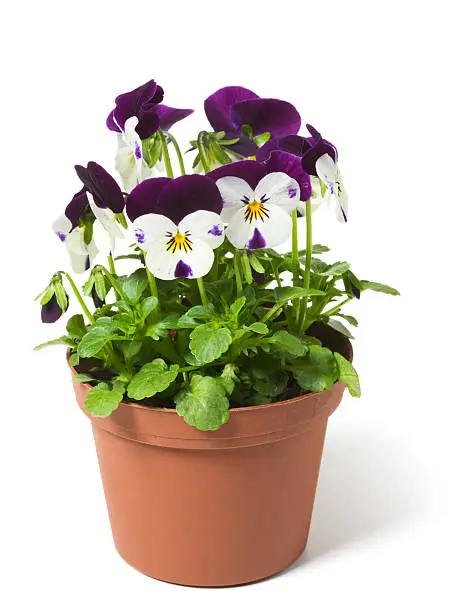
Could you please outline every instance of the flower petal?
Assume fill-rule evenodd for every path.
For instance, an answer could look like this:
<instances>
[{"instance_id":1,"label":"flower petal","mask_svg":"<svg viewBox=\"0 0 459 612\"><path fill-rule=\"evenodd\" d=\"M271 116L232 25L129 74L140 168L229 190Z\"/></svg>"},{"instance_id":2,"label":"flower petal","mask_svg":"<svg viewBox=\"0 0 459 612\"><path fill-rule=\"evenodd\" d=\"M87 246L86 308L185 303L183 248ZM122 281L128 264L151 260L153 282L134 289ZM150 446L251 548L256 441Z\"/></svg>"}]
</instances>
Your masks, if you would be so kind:
<instances>
[{"instance_id":1,"label":"flower petal","mask_svg":"<svg viewBox=\"0 0 459 612\"><path fill-rule=\"evenodd\" d=\"M295 155L282 151L273 151L268 159L265 163L267 173L282 172L286 174L296 181L300 188L300 200L305 201L310 199L312 191L310 177L302 168L301 159Z\"/></svg>"},{"instance_id":2,"label":"flower petal","mask_svg":"<svg viewBox=\"0 0 459 612\"><path fill-rule=\"evenodd\" d=\"M54 323L62 316L63 312L57 301L56 295L54 293L50 300L46 303L42 305L41 310L41 321L44 323Z\"/></svg>"},{"instance_id":3,"label":"flower petal","mask_svg":"<svg viewBox=\"0 0 459 612\"><path fill-rule=\"evenodd\" d=\"M328 155L336 162L338 158L338 154L336 149L333 144L323 139L320 133L316 130L311 125L307 124L308 129L312 135L312 138L305 140L310 146L304 153L302 160L302 164L303 168L308 174L317 176L316 165L317 160L322 156L326 154Z\"/></svg>"},{"instance_id":4,"label":"flower petal","mask_svg":"<svg viewBox=\"0 0 459 612\"><path fill-rule=\"evenodd\" d=\"M67 206L65 210L65 215L70 221L72 225L72 228L75 228L78 224L80 218L82 217L89 207L89 203L86 192L85 188L83 188L74 195L71 201Z\"/></svg>"},{"instance_id":5,"label":"flower petal","mask_svg":"<svg viewBox=\"0 0 459 612\"><path fill-rule=\"evenodd\" d=\"M72 222L68 219L66 215L62 215L55 220L52 225L52 228L54 232L62 242L65 242L72 229Z\"/></svg>"},{"instance_id":6,"label":"flower petal","mask_svg":"<svg viewBox=\"0 0 459 612\"><path fill-rule=\"evenodd\" d=\"M286 174L282 172L272 172L264 177L257 186L255 190L255 197L256 201L266 202L268 208L272 205L281 207L289 212L293 211L296 207L297 203L300 199L300 188L297 181Z\"/></svg>"},{"instance_id":7,"label":"flower petal","mask_svg":"<svg viewBox=\"0 0 459 612\"><path fill-rule=\"evenodd\" d=\"M109 115L107 119L107 126L110 130L119 131L124 129L125 121L130 117L139 115L140 108L146 103L154 101L156 104L162 101L164 93L162 89L158 86L154 80L152 80L129 92L121 94L115 99L116 107Z\"/></svg>"},{"instance_id":8,"label":"flower petal","mask_svg":"<svg viewBox=\"0 0 459 612\"><path fill-rule=\"evenodd\" d=\"M157 243L150 249L146 252L146 265L157 278L164 280L170 280L181 277L192 278L199 278L207 274L213 265L214 255L212 248L205 242L201 240L195 240L192 245L192 249L187 252L177 251L175 253L166 250L165 245Z\"/></svg>"},{"instance_id":9,"label":"flower petal","mask_svg":"<svg viewBox=\"0 0 459 612\"><path fill-rule=\"evenodd\" d=\"M162 248L165 249L165 245L170 238L177 233L177 226L167 217L158 214L148 213L136 218L133 225L133 231L136 242L141 249L145 251L157 245L162 245Z\"/></svg>"},{"instance_id":10,"label":"flower petal","mask_svg":"<svg viewBox=\"0 0 459 612\"><path fill-rule=\"evenodd\" d=\"M316 165L316 172L318 177L328 185L333 184L338 180L339 176L339 172L338 167L332 157L328 154L324 154L317 160Z\"/></svg>"},{"instance_id":11,"label":"flower petal","mask_svg":"<svg viewBox=\"0 0 459 612\"><path fill-rule=\"evenodd\" d=\"M341 184L340 191L335 195L336 201L336 214L337 218L340 222L345 223L348 221L348 195L346 191Z\"/></svg>"},{"instance_id":12,"label":"flower petal","mask_svg":"<svg viewBox=\"0 0 459 612\"><path fill-rule=\"evenodd\" d=\"M122 213L125 204L123 195L119 186L115 179L101 166L95 162L90 161L86 168L76 164L75 169L78 176L83 183L87 191L93 195L96 205L102 208L110 208L114 213Z\"/></svg>"},{"instance_id":13,"label":"flower petal","mask_svg":"<svg viewBox=\"0 0 459 612\"><path fill-rule=\"evenodd\" d=\"M204 103L204 107L207 118L215 132L221 131L230 132L235 129L230 117L231 108L235 103L251 99L258 99L257 94L245 88L237 86L228 86L217 91L207 98Z\"/></svg>"},{"instance_id":14,"label":"flower petal","mask_svg":"<svg viewBox=\"0 0 459 612\"><path fill-rule=\"evenodd\" d=\"M82 273L89 269L98 252L98 250L93 240L87 245L84 239L84 229L80 227L76 228L70 233L65 242L69 255L72 268L75 273Z\"/></svg>"},{"instance_id":15,"label":"flower petal","mask_svg":"<svg viewBox=\"0 0 459 612\"><path fill-rule=\"evenodd\" d=\"M229 240L236 248L248 248L250 249L274 247L284 242L289 238L292 228L292 221L290 216L285 210L274 205L269 206L269 202L266 208L269 217L251 222L246 221L245 216L245 209L238 210L233 216L230 221L226 233Z\"/></svg>"},{"instance_id":16,"label":"flower petal","mask_svg":"<svg viewBox=\"0 0 459 612\"><path fill-rule=\"evenodd\" d=\"M285 101L274 99L250 99L234 104L231 108L230 118L233 124L239 128L246 124L252 127L254 136L265 132L270 132L272 138L276 138L297 133L301 126L301 117L293 105Z\"/></svg>"},{"instance_id":17,"label":"flower petal","mask_svg":"<svg viewBox=\"0 0 459 612\"><path fill-rule=\"evenodd\" d=\"M254 160L242 160L230 164L224 165L205 175L215 181L217 181L223 177L237 177L244 180L253 190L266 173L266 170L262 163Z\"/></svg>"},{"instance_id":18,"label":"flower petal","mask_svg":"<svg viewBox=\"0 0 459 612\"><path fill-rule=\"evenodd\" d=\"M184 119L190 115L194 112L192 109L177 109L160 104L156 106L156 113L158 117L159 121L159 125L160 129L164 131L168 131L173 125L179 121Z\"/></svg>"},{"instance_id":19,"label":"flower petal","mask_svg":"<svg viewBox=\"0 0 459 612\"><path fill-rule=\"evenodd\" d=\"M122 239L124 235L114 217L114 213L110 209L97 207L91 194L88 197L92 212L107 233L110 239L111 247L110 249L113 253L116 239Z\"/></svg>"},{"instance_id":20,"label":"flower petal","mask_svg":"<svg viewBox=\"0 0 459 612\"><path fill-rule=\"evenodd\" d=\"M222 221L219 215L209 211L199 210L190 214L183 218L178 227L181 234L189 233L192 243L197 239L205 242L214 249L221 245L224 240L224 230Z\"/></svg>"},{"instance_id":21,"label":"flower petal","mask_svg":"<svg viewBox=\"0 0 459 612\"><path fill-rule=\"evenodd\" d=\"M167 216L178 225L183 218L189 214L198 210L208 210L220 214L222 207L222 200L218 189L215 184L215 182L206 176L196 175L186 175L177 178L170 182L159 195L157 208L154 212Z\"/></svg>"},{"instance_id":22,"label":"flower petal","mask_svg":"<svg viewBox=\"0 0 459 612\"><path fill-rule=\"evenodd\" d=\"M166 177L164 177L146 179L133 189L127 198L126 203L126 214L132 222L139 217L148 213L157 213L159 197L165 187L174 180Z\"/></svg>"},{"instance_id":23,"label":"flower petal","mask_svg":"<svg viewBox=\"0 0 459 612\"><path fill-rule=\"evenodd\" d=\"M223 222L228 223L230 220L238 210L245 210L246 205L250 202L254 200L255 196L254 192L248 183L241 178L234 176L227 176L217 180L217 185L223 200L223 208L220 215Z\"/></svg>"}]
</instances>

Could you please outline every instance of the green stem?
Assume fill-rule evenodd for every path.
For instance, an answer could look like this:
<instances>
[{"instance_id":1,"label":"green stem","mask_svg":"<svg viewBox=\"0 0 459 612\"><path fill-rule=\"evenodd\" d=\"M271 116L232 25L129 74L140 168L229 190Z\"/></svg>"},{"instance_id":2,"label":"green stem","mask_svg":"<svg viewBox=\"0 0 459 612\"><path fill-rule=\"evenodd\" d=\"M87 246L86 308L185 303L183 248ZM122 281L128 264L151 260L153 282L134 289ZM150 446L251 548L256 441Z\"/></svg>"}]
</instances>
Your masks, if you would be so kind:
<instances>
[{"instance_id":1,"label":"green stem","mask_svg":"<svg viewBox=\"0 0 459 612\"><path fill-rule=\"evenodd\" d=\"M305 203L306 215L306 252L305 261L304 282L303 284L305 289L310 289L311 260L312 258L312 218L311 201L309 200ZM308 296L305 296L302 301L299 320L300 321L299 330L302 335L305 328L307 321Z\"/></svg>"},{"instance_id":2,"label":"green stem","mask_svg":"<svg viewBox=\"0 0 459 612\"><path fill-rule=\"evenodd\" d=\"M69 283L75 296L77 299L82 309L88 320L91 324L95 324L95 319L91 313L86 305L82 296L73 280L69 274L65 272L60 272L65 276Z\"/></svg>"},{"instance_id":3,"label":"green stem","mask_svg":"<svg viewBox=\"0 0 459 612\"><path fill-rule=\"evenodd\" d=\"M204 140L206 132L200 132L198 136L197 143L200 159L202 165L205 173L211 172L210 171L210 166L207 160L206 152L205 151Z\"/></svg>"},{"instance_id":4,"label":"green stem","mask_svg":"<svg viewBox=\"0 0 459 612\"><path fill-rule=\"evenodd\" d=\"M338 312L339 312L342 307L353 299L352 297L348 297L348 298L344 300L340 303L336 305L336 306L321 314L322 317L328 317L332 316Z\"/></svg>"},{"instance_id":5,"label":"green stem","mask_svg":"<svg viewBox=\"0 0 459 612\"><path fill-rule=\"evenodd\" d=\"M129 301L121 288L114 275L102 265L99 265L98 268L102 270L107 277L115 292L119 297L128 302Z\"/></svg>"},{"instance_id":6,"label":"green stem","mask_svg":"<svg viewBox=\"0 0 459 612\"><path fill-rule=\"evenodd\" d=\"M180 169L181 174L184 175L186 174L186 171L182 154L179 146L177 141L173 135L169 132L168 131L167 135L174 147L177 157Z\"/></svg>"},{"instance_id":7,"label":"green stem","mask_svg":"<svg viewBox=\"0 0 459 612\"><path fill-rule=\"evenodd\" d=\"M236 251L234 255L234 267L236 284L237 292L237 297L241 297L243 292L242 278L241 274L240 263L240 255L238 251Z\"/></svg>"},{"instance_id":8,"label":"green stem","mask_svg":"<svg viewBox=\"0 0 459 612\"><path fill-rule=\"evenodd\" d=\"M116 276L116 270L114 260L112 255L111 252L108 256L108 262L110 273L114 276ZM116 298L118 300L120 296L119 295L116 289L114 289Z\"/></svg>"},{"instance_id":9,"label":"green stem","mask_svg":"<svg viewBox=\"0 0 459 612\"><path fill-rule=\"evenodd\" d=\"M161 311L161 306L160 306L158 290L155 276L153 274L145 264L145 267L151 295L157 299L158 301L157 313L160 319L161 319L162 316Z\"/></svg>"},{"instance_id":10,"label":"green stem","mask_svg":"<svg viewBox=\"0 0 459 612\"><path fill-rule=\"evenodd\" d=\"M299 262L298 239L298 232L297 213L296 208L292 213L292 257L293 279L293 286L297 286L299 282L300 270ZM300 301L298 299L293 301L293 314L296 321L298 322Z\"/></svg>"},{"instance_id":11,"label":"green stem","mask_svg":"<svg viewBox=\"0 0 459 612\"><path fill-rule=\"evenodd\" d=\"M174 175L171 162L170 155L169 155L167 139L164 133L160 130L158 130L161 140L163 157L167 176L170 178L174 178Z\"/></svg>"},{"instance_id":12,"label":"green stem","mask_svg":"<svg viewBox=\"0 0 459 612\"><path fill-rule=\"evenodd\" d=\"M284 303L277 303L265 314L261 320L262 323L265 323L277 313L278 311L282 309Z\"/></svg>"},{"instance_id":13,"label":"green stem","mask_svg":"<svg viewBox=\"0 0 459 612\"><path fill-rule=\"evenodd\" d=\"M207 295L204 284L202 278L198 278L197 280L197 284L199 291L201 299L202 304L205 306L208 304L208 300Z\"/></svg>"}]
</instances>

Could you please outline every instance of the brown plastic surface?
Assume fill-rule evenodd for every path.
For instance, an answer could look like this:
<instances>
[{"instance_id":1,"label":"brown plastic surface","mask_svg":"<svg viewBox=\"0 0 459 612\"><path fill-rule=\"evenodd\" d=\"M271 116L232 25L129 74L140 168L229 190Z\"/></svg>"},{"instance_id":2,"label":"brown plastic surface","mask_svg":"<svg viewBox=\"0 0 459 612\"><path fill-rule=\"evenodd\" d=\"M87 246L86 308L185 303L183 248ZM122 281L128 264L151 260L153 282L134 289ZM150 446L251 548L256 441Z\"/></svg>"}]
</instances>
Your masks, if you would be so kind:
<instances>
[{"instance_id":1,"label":"brown plastic surface","mask_svg":"<svg viewBox=\"0 0 459 612\"><path fill-rule=\"evenodd\" d=\"M255 581L283 570L300 556L306 546L328 417L340 403L344 388L341 382L328 390L269 405L232 409L229 421L216 432L202 432L187 426L174 410L149 408L135 404L122 404L109 418L91 420L115 545L123 558L141 572L164 581L193 586L227 586ZM75 394L82 410L90 386L74 381ZM351 344L340 339L345 355L351 356Z\"/></svg>"}]
</instances>

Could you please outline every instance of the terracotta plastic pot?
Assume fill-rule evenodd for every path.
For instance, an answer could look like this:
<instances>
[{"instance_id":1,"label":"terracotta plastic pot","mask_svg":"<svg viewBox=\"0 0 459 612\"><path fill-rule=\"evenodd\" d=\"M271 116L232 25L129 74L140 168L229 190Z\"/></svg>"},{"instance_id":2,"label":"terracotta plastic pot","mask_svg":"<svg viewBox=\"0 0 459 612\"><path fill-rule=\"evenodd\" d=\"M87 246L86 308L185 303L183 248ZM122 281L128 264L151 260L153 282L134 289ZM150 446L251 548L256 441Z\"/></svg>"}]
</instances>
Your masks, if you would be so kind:
<instances>
[{"instance_id":1,"label":"terracotta plastic pot","mask_svg":"<svg viewBox=\"0 0 459 612\"><path fill-rule=\"evenodd\" d=\"M91 420L115 545L123 558L141 572L161 580L185 585L204 586L226 586L256 581L285 569L302 554L307 540L328 418L340 402L345 387L341 382L328 390L269 405L232 409L229 421L216 432L202 432L187 426L174 410L149 408L136 404L123 404L108 418ZM327 329L327 345L351 358L351 345L340 335ZM74 381L76 396L81 409L90 386Z\"/></svg>"}]
</instances>

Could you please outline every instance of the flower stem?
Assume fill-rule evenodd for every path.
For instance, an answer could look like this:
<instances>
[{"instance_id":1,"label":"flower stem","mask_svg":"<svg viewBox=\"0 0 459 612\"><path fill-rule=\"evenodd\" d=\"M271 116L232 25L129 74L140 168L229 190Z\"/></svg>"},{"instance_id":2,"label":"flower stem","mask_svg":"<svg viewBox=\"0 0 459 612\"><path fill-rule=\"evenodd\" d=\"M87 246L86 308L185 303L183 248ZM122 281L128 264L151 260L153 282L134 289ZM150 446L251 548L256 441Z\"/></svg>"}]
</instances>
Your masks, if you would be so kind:
<instances>
[{"instance_id":1,"label":"flower stem","mask_svg":"<svg viewBox=\"0 0 459 612\"><path fill-rule=\"evenodd\" d=\"M99 265L98 268L104 272L118 297L126 301L128 301L127 297L126 296L121 288L114 275L102 265Z\"/></svg>"},{"instance_id":2,"label":"flower stem","mask_svg":"<svg viewBox=\"0 0 459 612\"><path fill-rule=\"evenodd\" d=\"M205 139L206 132L200 132L198 136L197 143L199 154L200 160L203 167L205 173L211 172L210 171L210 166L208 162L205 150L204 141L204 137Z\"/></svg>"},{"instance_id":3,"label":"flower stem","mask_svg":"<svg viewBox=\"0 0 459 612\"><path fill-rule=\"evenodd\" d=\"M236 251L234 257L234 267L236 284L237 292L237 297L241 297L243 292L242 278L241 274L240 263L240 255L238 251Z\"/></svg>"},{"instance_id":4,"label":"flower stem","mask_svg":"<svg viewBox=\"0 0 459 612\"><path fill-rule=\"evenodd\" d=\"M167 139L164 133L160 130L158 130L161 139L162 149L166 173L169 178L174 178L174 175L171 162L170 155L169 155Z\"/></svg>"},{"instance_id":5,"label":"flower stem","mask_svg":"<svg viewBox=\"0 0 459 612\"><path fill-rule=\"evenodd\" d=\"M204 284L202 278L198 278L197 280L197 284L199 291L202 303L205 307L208 303L208 299Z\"/></svg>"},{"instance_id":6,"label":"flower stem","mask_svg":"<svg viewBox=\"0 0 459 612\"><path fill-rule=\"evenodd\" d=\"M297 286L299 281L300 271L299 262L298 239L298 232L297 213L296 208L292 213L292 257L293 279L293 286ZM293 311L294 317L297 322L299 313L299 307L300 303L299 299L293 301Z\"/></svg>"},{"instance_id":7,"label":"flower stem","mask_svg":"<svg viewBox=\"0 0 459 612\"><path fill-rule=\"evenodd\" d=\"M77 299L82 309L88 320L91 324L95 324L95 319L89 310L82 296L73 280L69 274L65 272L60 272L65 276L69 283L75 296Z\"/></svg>"},{"instance_id":8,"label":"flower stem","mask_svg":"<svg viewBox=\"0 0 459 612\"><path fill-rule=\"evenodd\" d=\"M328 317L332 316L340 311L340 310L346 303L350 302L353 298L354 297L348 297L348 298L344 300L340 303L338 304L334 307L322 313L321 314L322 317Z\"/></svg>"},{"instance_id":9,"label":"flower stem","mask_svg":"<svg viewBox=\"0 0 459 612\"><path fill-rule=\"evenodd\" d=\"M186 171L182 154L179 146L175 137L169 132L168 131L167 135L174 147L177 157L180 168L180 171L182 175L186 175Z\"/></svg>"},{"instance_id":10,"label":"flower stem","mask_svg":"<svg viewBox=\"0 0 459 612\"><path fill-rule=\"evenodd\" d=\"M112 255L110 251L110 253L108 256L108 261L109 269L111 274L116 277L116 270L114 260ZM119 299L119 295L115 288L114 288L116 299Z\"/></svg>"},{"instance_id":11,"label":"flower stem","mask_svg":"<svg viewBox=\"0 0 459 612\"><path fill-rule=\"evenodd\" d=\"M155 276L153 274L145 264L145 267L151 295L157 299L158 301L158 305L157 309L160 320L162 316L161 311L161 306L159 301L159 297L157 285Z\"/></svg>"},{"instance_id":12,"label":"flower stem","mask_svg":"<svg viewBox=\"0 0 459 612\"><path fill-rule=\"evenodd\" d=\"M305 202L306 218L306 254L305 261L304 282L303 284L305 289L310 289L310 283L311 263L312 255L312 222L311 199ZM299 330L302 334L306 326L307 321L308 299L308 295L303 298L300 312L299 323Z\"/></svg>"}]
</instances>

